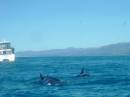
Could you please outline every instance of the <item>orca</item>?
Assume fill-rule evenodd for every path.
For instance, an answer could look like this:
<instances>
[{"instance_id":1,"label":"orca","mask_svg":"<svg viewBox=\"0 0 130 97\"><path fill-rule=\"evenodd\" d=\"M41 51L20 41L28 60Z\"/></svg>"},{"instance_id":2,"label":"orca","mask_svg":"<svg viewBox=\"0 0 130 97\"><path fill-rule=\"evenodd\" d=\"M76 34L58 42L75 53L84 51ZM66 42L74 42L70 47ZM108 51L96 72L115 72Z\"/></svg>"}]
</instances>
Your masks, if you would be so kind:
<instances>
[{"instance_id":1,"label":"orca","mask_svg":"<svg viewBox=\"0 0 130 97\"><path fill-rule=\"evenodd\" d=\"M52 85L61 85L61 80L57 78L51 76L45 75L47 76L43 76L40 72L40 81L42 84L51 86Z\"/></svg>"},{"instance_id":2,"label":"orca","mask_svg":"<svg viewBox=\"0 0 130 97\"><path fill-rule=\"evenodd\" d=\"M75 77L85 77L90 75L84 71L86 70L83 68L82 68L80 74L79 74Z\"/></svg>"}]
</instances>

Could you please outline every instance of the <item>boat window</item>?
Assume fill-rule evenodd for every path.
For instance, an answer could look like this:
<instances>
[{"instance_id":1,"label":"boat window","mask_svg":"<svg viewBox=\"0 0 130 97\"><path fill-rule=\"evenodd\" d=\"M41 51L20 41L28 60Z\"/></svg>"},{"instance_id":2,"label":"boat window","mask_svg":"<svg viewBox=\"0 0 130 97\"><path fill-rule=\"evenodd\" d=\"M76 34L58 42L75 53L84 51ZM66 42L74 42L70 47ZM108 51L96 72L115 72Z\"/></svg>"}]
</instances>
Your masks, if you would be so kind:
<instances>
[{"instance_id":1,"label":"boat window","mask_svg":"<svg viewBox=\"0 0 130 97\"><path fill-rule=\"evenodd\" d=\"M4 53L0 52L0 55L12 54L12 51L4 51L2 52Z\"/></svg>"},{"instance_id":2,"label":"boat window","mask_svg":"<svg viewBox=\"0 0 130 97\"><path fill-rule=\"evenodd\" d=\"M0 49L5 49L10 48L10 43L4 43L0 44Z\"/></svg>"},{"instance_id":3,"label":"boat window","mask_svg":"<svg viewBox=\"0 0 130 97\"><path fill-rule=\"evenodd\" d=\"M3 51L3 55L7 54L6 53L6 51Z\"/></svg>"}]
</instances>

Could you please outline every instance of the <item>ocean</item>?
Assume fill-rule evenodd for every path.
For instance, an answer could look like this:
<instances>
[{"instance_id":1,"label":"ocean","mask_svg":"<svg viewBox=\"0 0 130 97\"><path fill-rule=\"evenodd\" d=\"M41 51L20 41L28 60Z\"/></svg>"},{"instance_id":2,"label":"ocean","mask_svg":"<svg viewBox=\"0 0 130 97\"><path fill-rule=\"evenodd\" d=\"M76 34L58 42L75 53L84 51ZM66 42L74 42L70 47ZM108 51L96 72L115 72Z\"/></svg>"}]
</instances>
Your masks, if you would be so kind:
<instances>
[{"instance_id":1,"label":"ocean","mask_svg":"<svg viewBox=\"0 0 130 97\"><path fill-rule=\"evenodd\" d=\"M100 57L94 56L96 57L36 57L20 58L16 58L16 61L12 63L0 63L0 97L130 97L130 57L126 56L118 56L110 57L112 56L107 57L99 56ZM40 78L40 76L39 78L40 73L57 78L63 81L63 85L44 85L39 82ZM83 77L77 77L75 76L79 74L82 67L84 67L89 76Z\"/></svg>"}]
</instances>

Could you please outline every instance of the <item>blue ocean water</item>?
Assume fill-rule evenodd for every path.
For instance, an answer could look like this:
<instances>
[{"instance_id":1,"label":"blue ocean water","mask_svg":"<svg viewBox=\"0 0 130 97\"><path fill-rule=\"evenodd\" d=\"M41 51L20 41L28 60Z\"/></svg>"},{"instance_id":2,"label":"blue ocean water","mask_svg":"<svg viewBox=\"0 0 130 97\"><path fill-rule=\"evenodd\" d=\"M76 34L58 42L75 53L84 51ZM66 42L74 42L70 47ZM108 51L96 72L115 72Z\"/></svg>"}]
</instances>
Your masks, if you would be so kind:
<instances>
[{"instance_id":1,"label":"blue ocean water","mask_svg":"<svg viewBox=\"0 0 130 97\"><path fill-rule=\"evenodd\" d=\"M122 57L36 57L30 58L16 58L16 61L12 63L0 63L0 97L130 97L130 57L120 56ZM40 80L39 75L40 73L58 78L64 82L62 86L49 86L40 84L39 81ZM81 71L79 70L83 67L86 69L90 76L88 77L80 78L74 77Z\"/></svg>"}]
</instances>

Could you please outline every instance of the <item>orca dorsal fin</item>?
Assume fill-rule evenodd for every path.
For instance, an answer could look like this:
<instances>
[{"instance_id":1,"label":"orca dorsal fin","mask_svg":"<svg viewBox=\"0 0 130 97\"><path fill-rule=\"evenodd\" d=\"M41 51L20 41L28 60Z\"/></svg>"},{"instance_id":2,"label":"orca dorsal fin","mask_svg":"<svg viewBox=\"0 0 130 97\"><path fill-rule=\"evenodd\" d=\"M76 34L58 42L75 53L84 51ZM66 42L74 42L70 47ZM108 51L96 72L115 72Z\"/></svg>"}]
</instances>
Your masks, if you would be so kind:
<instances>
[{"instance_id":1,"label":"orca dorsal fin","mask_svg":"<svg viewBox=\"0 0 130 97\"><path fill-rule=\"evenodd\" d=\"M84 68L82 68L80 74L84 74Z\"/></svg>"},{"instance_id":2,"label":"orca dorsal fin","mask_svg":"<svg viewBox=\"0 0 130 97\"><path fill-rule=\"evenodd\" d=\"M40 79L43 80L43 76L40 72Z\"/></svg>"}]
</instances>

